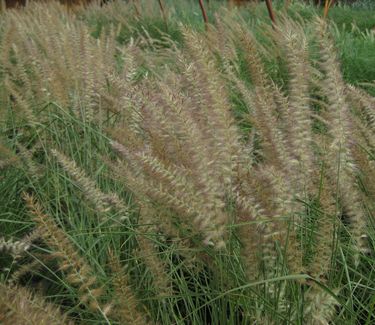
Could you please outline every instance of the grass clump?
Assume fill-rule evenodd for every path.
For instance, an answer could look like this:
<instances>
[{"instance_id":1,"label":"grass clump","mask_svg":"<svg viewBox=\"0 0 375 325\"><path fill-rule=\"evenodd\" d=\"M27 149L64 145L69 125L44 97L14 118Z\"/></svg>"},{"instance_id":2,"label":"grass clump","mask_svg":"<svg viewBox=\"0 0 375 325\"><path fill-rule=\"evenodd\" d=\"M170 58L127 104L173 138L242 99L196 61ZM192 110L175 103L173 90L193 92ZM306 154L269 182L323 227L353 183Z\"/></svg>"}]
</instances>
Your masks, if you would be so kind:
<instances>
[{"instance_id":1,"label":"grass clump","mask_svg":"<svg viewBox=\"0 0 375 325\"><path fill-rule=\"evenodd\" d=\"M343 76L340 60L343 50L337 51L334 40L344 37L315 15L306 20L280 16L275 30L260 21L250 23L236 11L220 11L206 30L170 22L154 35L141 20L155 16L156 7L145 8L144 17L125 23L122 13L135 12L131 4L116 2L101 9L94 5L85 12L72 12L57 4L31 4L22 11L5 13L1 29L1 190L4 195L0 197L2 230L0 248L6 254L1 258L0 321L23 323L20 305L27 309L30 321L38 318L46 323L99 324L341 324L372 323L375 279L373 266L374 244L373 208L375 200L374 141L374 97L365 89L346 80L363 78L369 88L373 87L372 75Z\"/></svg>"}]
</instances>

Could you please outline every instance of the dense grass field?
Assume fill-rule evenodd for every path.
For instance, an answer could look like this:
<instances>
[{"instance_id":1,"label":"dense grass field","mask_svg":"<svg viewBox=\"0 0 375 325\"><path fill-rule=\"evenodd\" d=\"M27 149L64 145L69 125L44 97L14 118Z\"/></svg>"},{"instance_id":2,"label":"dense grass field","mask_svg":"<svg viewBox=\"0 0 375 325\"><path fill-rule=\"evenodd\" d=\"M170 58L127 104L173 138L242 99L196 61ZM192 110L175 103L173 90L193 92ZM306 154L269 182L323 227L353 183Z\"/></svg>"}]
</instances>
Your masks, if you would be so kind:
<instances>
[{"instance_id":1,"label":"dense grass field","mask_svg":"<svg viewBox=\"0 0 375 325\"><path fill-rule=\"evenodd\" d=\"M286 8L284 1L273 1L277 22L273 29L264 3L229 9L224 2L211 0L206 6L209 24L205 26L197 0L161 1L139 1L115 1L101 6L95 3L85 8L68 8L53 2L41 4L31 2L25 9L0 12L0 325L49 324L286 324L338 325L375 324L375 28L375 7L371 0L331 8L326 20L322 19L322 9L295 0Z\"/></svg>"}]
</instances>

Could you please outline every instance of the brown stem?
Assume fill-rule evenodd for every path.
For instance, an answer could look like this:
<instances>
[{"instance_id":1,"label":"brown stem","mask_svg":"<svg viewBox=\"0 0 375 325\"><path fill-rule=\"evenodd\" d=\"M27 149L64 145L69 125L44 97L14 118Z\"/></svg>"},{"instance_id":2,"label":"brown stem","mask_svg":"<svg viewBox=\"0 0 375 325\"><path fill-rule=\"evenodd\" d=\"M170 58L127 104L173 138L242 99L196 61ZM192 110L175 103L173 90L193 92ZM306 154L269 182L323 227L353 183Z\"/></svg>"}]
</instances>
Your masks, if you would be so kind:
<instances>
[{"instance_id":1,"label":"brown stem","mask_svg":"<svg viewBox=\"0 0 375 325\"><path fill-rule=\"evenodd\" d=\"M270 19L271 19L272 23L272 27L275 28L276 22L275 16L274 13L272 6L272 4L271 0L265 0L266 4Z\"/></svg>"},{"instance_id":2,"label":"brown stem","mask_svg":"<svg viewBox=\"0 0 375 325\"><path fill-rule=\"evenodd\" d=\"M284 7L285 11L287 11L290 5L291 1L292 0L286 0Z\"/></svg>"},{"instance_id":3,"label":"brown stem","mask_svg":"<svg viewBox=\"0 0 375 325\"><path fill-rule=\"evenodd\" d=\"M134 0L132 1L133 5L133 6L135 10L136 15L138 18L141 17L140 7L139 9L138 4L139 4L138 0Z\"/></svg>"},{"instance_id":4,"label":"brown stem","mask_svg":"<svg viewBox=\"0 0 375 325\"><path fill-rule=\"evenodd\" d=\"M168 28L167 17L164 5L163 4L162 0L158 0L159 6L163 17L164 23L165 21L166 30L168 33Z\"/></svg>"},{"instance_id":5,"label":"brown stem","mask_svg":"<svg viewBox=\"0 0 375 325\"><path fill-rule=\"evenodd\" d=\"M327 0L325 1L324 12L324 19L327 18L329 10L334 3L334 0Z\"/></svg>"},{"instance_id":6,"label":"brown stem","mask_svg":"<svg viewBox=\"0 0 375 325\"><path fill-rule=\"evenodd\" d=\"M208 23L208 19L206 11L204 7L203 0L199 0L199 4L201 9L203 18L206 28L207 28Z\"/></svg>"}]
</instances>

